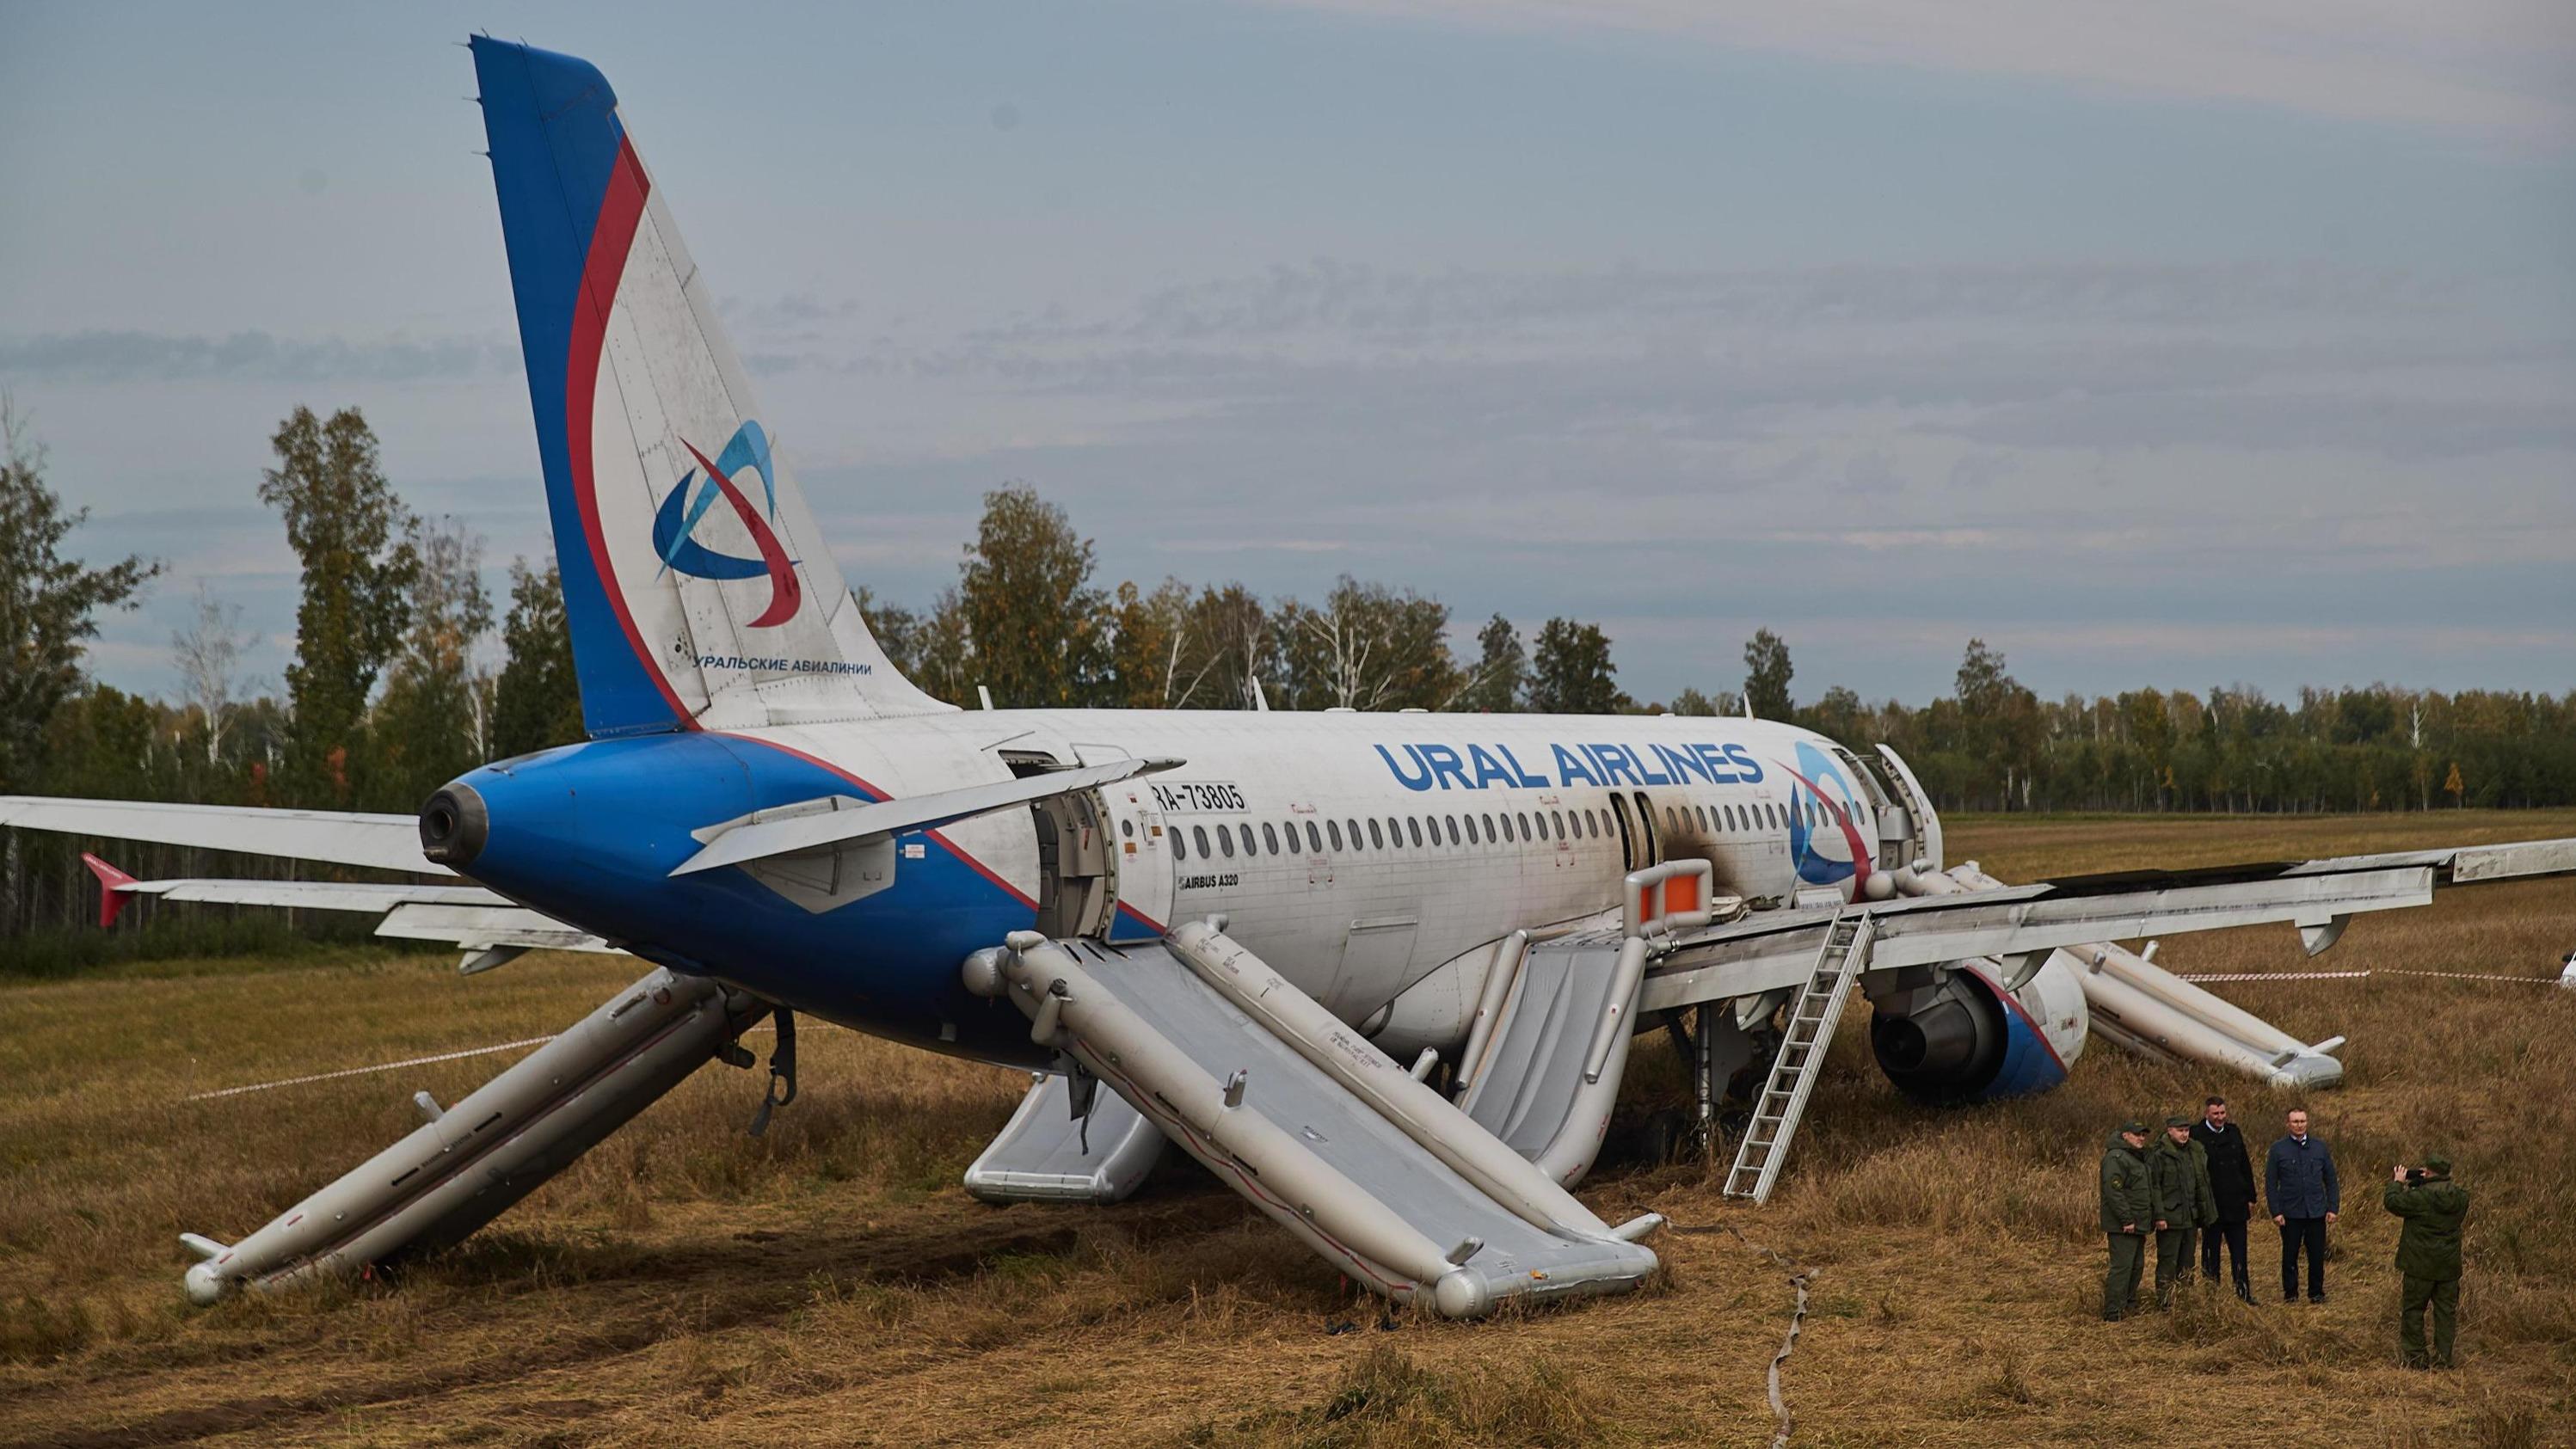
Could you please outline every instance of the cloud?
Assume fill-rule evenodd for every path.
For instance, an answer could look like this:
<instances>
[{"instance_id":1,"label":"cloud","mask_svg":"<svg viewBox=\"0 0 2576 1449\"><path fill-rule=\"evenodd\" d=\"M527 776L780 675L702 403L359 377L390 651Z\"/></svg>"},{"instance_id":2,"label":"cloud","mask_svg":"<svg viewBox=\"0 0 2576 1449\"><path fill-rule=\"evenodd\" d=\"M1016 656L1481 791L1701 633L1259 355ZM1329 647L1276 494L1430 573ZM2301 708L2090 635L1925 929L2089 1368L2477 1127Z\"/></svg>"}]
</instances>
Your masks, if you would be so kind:
<instances>
[{"instance_id":1,"label":"cloud","mask_svg":"<svg viewBox=\"0 0 2576 1449\"><path fill-rule=\"evenodd\" d=\"M1703 0L1277 0L1331 12L1513 31L1617 33L1721 49L1796 55L1832 62L2050 81L2140 96L2243 103L2347 120L2390 123L2556 148L2576 142L2576 13L2557 0L2350 0L2328 5L2289 0L2169 0L2149 7L2113 0L1980 0L1972 5L1923 5L1910 0L1807 0L1794 4L1713 4Z\"/></svg>"},{"instance_id":2,"label":"cloud","mask_svg":"<svg viewBox=\"0 0 2576 1449\"><path fill-rule=\"evenodd\" d=\"M143 381L404 382L451 380L516 372L521 362L515 340L467 337L356 339L337 338L287 339L262 331L244 331L218 337L127 331L85 331L0 340L0 376L90 383Z\"/></svg>"}]
</instances>

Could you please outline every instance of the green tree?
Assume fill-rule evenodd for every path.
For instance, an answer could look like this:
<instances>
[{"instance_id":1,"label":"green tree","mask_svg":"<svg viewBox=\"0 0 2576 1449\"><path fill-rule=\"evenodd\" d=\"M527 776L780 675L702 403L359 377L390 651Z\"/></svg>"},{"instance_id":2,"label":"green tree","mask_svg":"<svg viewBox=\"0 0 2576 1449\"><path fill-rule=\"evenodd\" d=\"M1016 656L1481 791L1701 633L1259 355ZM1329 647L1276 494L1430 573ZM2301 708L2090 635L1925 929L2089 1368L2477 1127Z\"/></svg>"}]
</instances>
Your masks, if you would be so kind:
<instances>
[{"instance_id":1,"label":"green tree","mask_svg":"<svg viewBox=\"0 0 2576 1449\"><path fill-rule=\"evenodd\" d=\"M44 480L45 454L6 395L0 393L0 639L11 653L0 673L0 791L23 791L33 786L41 773L47 726L63 703L80 690L85 642L97 634L97 613L106 608L133 608L139 588L162 567L135 556L98 570L61 554L69 534L87 519L87 509L65 510Z\"/></svg>"},{"instance_id":2,"label":"green tree","mask_svg":"<svg viewBox=\"0 0 2576 1449\"><path fill-rule=\"evenodd\" d=\"M1131 582L1119 584L1112 603L1111 682L1107 701L1129 708L1251 708L1255 703L1252 683L1272 662L1267 612L1257 597L1239 585L1193 591L1178 579L1169 579L1148 594Z\"/></svg>"},{"instance_id":3,"label":"green tree","mask_svg":"<svg viewBox=\"0 0 2576 1449\"><path fill-rule=\"evenodd\" d=\"M380 809L412 809L443 783L481 763L489 751L491 696L474 656L493 623L491 603L481 577L481 539L452 518L418 531L418 570L407 630L386 672L385 688L371 723L372 750L364 771L367 795Z\"/></svg>"},{"instance_id":4,"label":"green tree","mask_svg":"<svg viewBox=\"0 0 2576 1449\"><path fill-rule=\"evenodd\" d=\"M1858 749L1868 744L1873 722L1866 706L1856 692L1844 686L1837 685L1830 688L1807 712L1807 726L1829 737Z\"/></svg>"},{"instance_id":5,"label":"green tree","mask_svg":"<svg viewBox=\"0 0 2576 1449\"><path fill-rule=\"evenodd\" d=\"M911 609L877 599L869 588L861 586L853 590L852 599L864 622L897 673L916 682L915 671L920 645L919 633L925 621Z\"/></svg>"},{"instance_id":6,"label":"green tree","mask_svg":"<svg viewBox=\"0 0 2576 1449\"><path fill-rule=\"evenodd\" d=\"M1730 692L1722 691L1713 697L1694 687L1687 687L1676 694L1670 705L1670 713L1679 716L1697 716L1710 717L1740 713L1741 699Z\"/></svg>"},{"instance_id":7,"label":"green tree","mask_svg":"<svg viewBox=\"0 0 2576 1449\"><path fill-rule=\"evenodd\" d=\"M1449 611L1435 600L1344 576L1318 607L1283 599L1271 618L1285 698L1272 701L1290 708L1313 710L1340 707L1367 711L1447 707L1456 699L1462 680L1445 640Z\"/></svg>"},{"instance_id":8,"label":"green tree","mask_svg":"<svg viewBox=\"0 0 2576 1449\"><path fill-rule=\"evenodd\" d=\"M1632 703L1616 685L1609 638L1597 625L1552 617L1537 634L1527 698L1528 708L1535 713L1572 714L1610 714L1626 708Z\"/></svg>"},{"instance_id":9,"label":"green tree","mask_svg":"<svg viewBox=\"0 0 2576 1449\"><path fill-rule=\"evenodd\" d=\"M519 558L511 563L511 604L503 625L504 663L495 685L491 727L491 750L497 758L510 758L553 746L579 742L586 734L558 568L551 562L540 572Z\"/></svg>"},{"instance_id":10,"label":"green tree","mask_svg":"<svg viewBox=\"0 0 2576 1449\"><path fill-rule=\"evenodd\" d=\"M402 642L421 565L414 537L418 523L398 501L380 468L377 441L357 408L340 409L326 422L299 405L271 438L279 466L265 470L259 496L280 512L302 569L296 657L285 673L294 726L287 765L289 795L308 802L344 805L351 789L347 762L379 674Z\"/></svg>"},{"instance_id":11,"label":"green tree","mask_svg":"<svg viewBox=\"0 0 2576 1449\"><path fill-rule=\"evenodd\" d=\"M1453 704L1456 709L1469 712L1506 713L1520 708L1529 670L1527 652L1516 629L1506 617L1497 612L1478 632L1479 657Z\"/></svg>"},{"instance_id":12,"label":"green tree","mask_svg":"<svg viewBox=\"0 0 2576 1449\"><path fill-rule=\"evenodd\" d=\"M1022 484L988 492L977 537L962 565L959 597L973 658L973 681L989 687L999 705L1012 708L1079 707L1095 703L1108 678L1107 600L1090 583L1096 560L1093 543L1076 535L1065 513Z\"/></svg>"},{"instance_id":13,"label":"green tree","mask_svg":"<svg viewBox=\"0 0 2576 1449\"><path fill-rule=\"evenodd\" d=\"M1784 722L1792 717L1793 703L1789 688L1794 671L1788 648L1780 637L1767 628L1762 628L1746 643L1743 656L1747 669L1745 696L1757 717Z\"/></svg>"}]
</instances>

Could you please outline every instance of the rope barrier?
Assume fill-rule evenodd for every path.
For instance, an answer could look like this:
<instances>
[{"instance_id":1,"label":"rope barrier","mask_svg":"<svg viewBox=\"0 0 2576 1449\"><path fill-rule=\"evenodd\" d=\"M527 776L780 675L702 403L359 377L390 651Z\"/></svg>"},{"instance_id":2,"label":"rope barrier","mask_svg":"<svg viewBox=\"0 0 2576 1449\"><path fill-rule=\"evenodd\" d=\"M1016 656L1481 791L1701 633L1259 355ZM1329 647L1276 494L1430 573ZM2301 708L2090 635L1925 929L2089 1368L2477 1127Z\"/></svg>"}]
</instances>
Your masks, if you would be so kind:
<instances>
[{"instance_id":1,"label":"rope barrier","mask_svg":"<svg viewBox=\"0 0 2576 1449\"><path fill-rule=\"evenodd\" d=\"M2216 983L2361 979L2375 975L2553 985L2560 984L2560 978L2389 969L2333 972L2266 972L2215 974L2179 974L2178 979L2193 983Z\"/></svg>"},{"instance_id":2,"label":"rope barrier","mask_svg":"<svg viewBox=\"0 0 2576 1449\"><path fill-rule=\"evenodd\" d=\"M1789 1281L1796 1294L1787 1334L1768 1365L1766 1398L1779 1423L1769 1449L1787 1449L1793 1429L1793 1420L1781 1386L1781 1368L1793 1351L1810 1304L1810 1282L1816 1270L1799 1268L1792 1260L1774 1250L1752 1241L1730 1223L1699 1226L1673 1226L1667 1230L1688 1235L1723 1231L1789 1274Z\"/></svg>"},{"instance_id":3,"label":"rope barrier","mask_svg":"<svg viewBox=\"0 0 2576 1449\"><path fill-rule=\"evenodd\" d=\"M466 1059L545 1044L555 1039L558 1034L549 1034L520 1040L384 1063L338 1070L190 1094L179 1099L184 1102L205 1101L264 1091ZM775 1029L769 1023L762 1023L745 1029L741 1034L746 1036ZM828 1023L815 1023L829 1029L839 1029Z\"/></svg>"},{"instance_id":4,"label":"rope barrier","mask_svg":"<svg viewBox=\"0 0 2576 1449\"><path fill-rule=\"evenodd\" d=\"M532 1038L375 1065L357 1067L267 1082L191 1094L180 1099L189 1102L225 1098L244 1094L470 1058L527 1047L538 1046L556 1039L556 1033Z\"/></svg>"},{"instance_id":5,"label":"rope barrier","mask_svg":"<svg viewBox=\"0 0 2576 1449\"><path fill-rule=\"evenodd\" d=\"M2219 974L2179 974L2177 979L2193 983L2226 983L2233 982L2343 979L2365 978L2372 974L2368 969L2359 971L2291 973L2273 972Z\"/></svg>"}]
</instances>

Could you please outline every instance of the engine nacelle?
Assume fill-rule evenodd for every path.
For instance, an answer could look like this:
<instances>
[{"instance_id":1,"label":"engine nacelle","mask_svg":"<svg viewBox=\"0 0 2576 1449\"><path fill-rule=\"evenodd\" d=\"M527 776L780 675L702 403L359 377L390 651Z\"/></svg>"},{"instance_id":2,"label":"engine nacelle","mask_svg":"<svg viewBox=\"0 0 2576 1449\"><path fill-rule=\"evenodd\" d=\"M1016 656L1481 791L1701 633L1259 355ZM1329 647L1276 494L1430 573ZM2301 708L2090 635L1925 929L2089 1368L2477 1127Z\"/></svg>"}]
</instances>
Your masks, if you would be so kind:
<instances>
[{"instance_id":1,"label":"engine nacelle","mask_svg":"<svg viewBox=\"0 0 2576 1449\"><path fill-rule=\"evenodd\" d=\"M2001 966L1991 958L1959 962L1875 997L1871 1041L1878 1064L1900 1090L1920 1102L1957 1104L2033 1094L2059 1086L2084 1046L2089 1020L2080 979L2062 954L2054 954L2017 993L2003 990Z\"/></svg>"}]
</instances>

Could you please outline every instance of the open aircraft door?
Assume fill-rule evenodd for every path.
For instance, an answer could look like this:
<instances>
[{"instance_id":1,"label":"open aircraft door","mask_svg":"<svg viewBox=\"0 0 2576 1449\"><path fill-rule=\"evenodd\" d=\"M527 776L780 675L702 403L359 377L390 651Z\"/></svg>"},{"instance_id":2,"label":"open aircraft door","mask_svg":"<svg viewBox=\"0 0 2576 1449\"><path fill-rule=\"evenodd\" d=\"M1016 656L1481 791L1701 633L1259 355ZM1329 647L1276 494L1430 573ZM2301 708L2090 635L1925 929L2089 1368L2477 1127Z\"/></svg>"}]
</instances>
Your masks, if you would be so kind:
<instances>
[{"instance_id":1,"label":"open aircraft door","mask_svg":"<svg viewBox=\"0 0 2576 1449\"><path fill-rule=\"evenodd\" d=\"M1175 870L1166 822L1148 783L1133 779L1100 791L1105 806L1106 840L1111 855L1114 896L1105 934L1112 941L1151 939L1170 924L1174 904ZM1086 761L1091 762L1092 751L1085 751Z\"/></svg>"}]
</instances>

